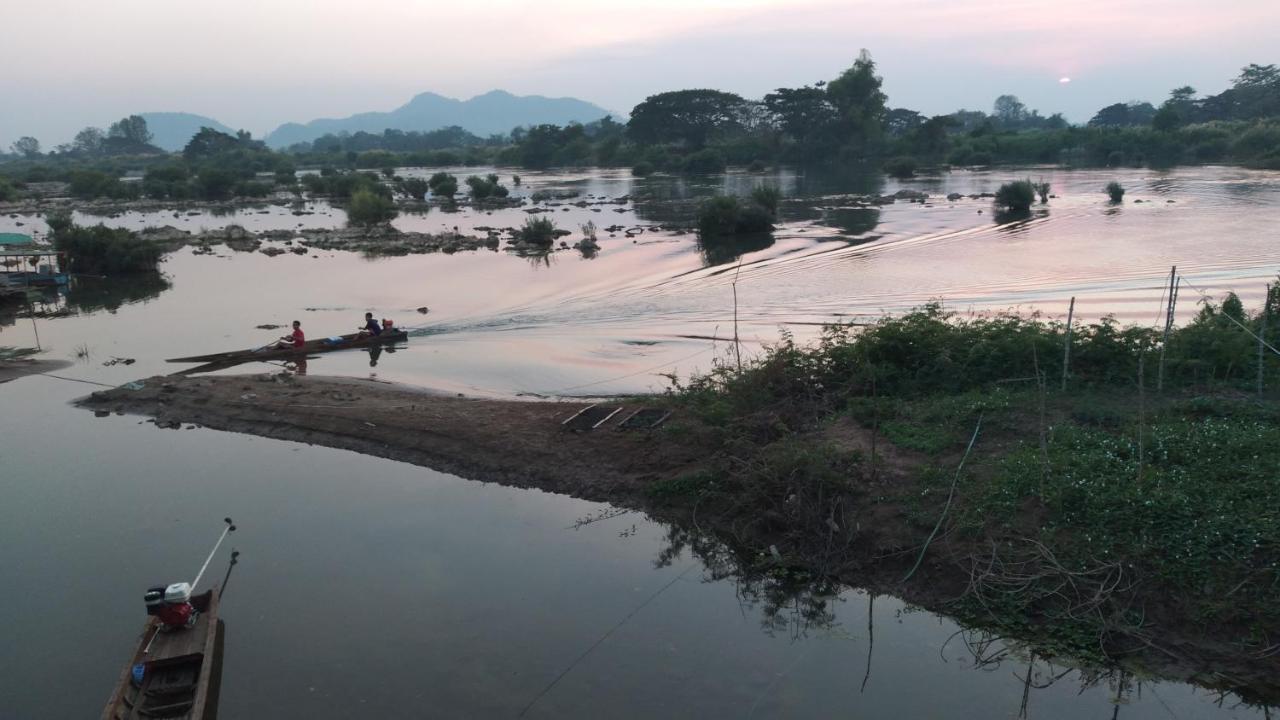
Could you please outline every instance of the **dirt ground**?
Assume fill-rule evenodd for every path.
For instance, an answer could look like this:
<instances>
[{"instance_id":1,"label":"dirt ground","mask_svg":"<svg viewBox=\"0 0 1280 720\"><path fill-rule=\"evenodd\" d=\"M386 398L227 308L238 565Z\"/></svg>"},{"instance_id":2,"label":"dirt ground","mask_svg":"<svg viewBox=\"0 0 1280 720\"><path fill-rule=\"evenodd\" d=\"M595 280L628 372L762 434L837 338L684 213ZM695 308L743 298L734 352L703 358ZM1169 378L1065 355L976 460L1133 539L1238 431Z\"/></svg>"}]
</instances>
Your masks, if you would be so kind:
<instances>
[{"instance_id":1,"label":"dirt ground","mask_svg":"<svg viewBox=\"0 0 1280 720\"><path fill-rule=\"evenodd\" d=\"M684 473L698 465L698 450L668 427L654 430L618 430L617 425L627 409L601 428L581 433L565 430L561 423L591 402L528 402L467 399L379 381L330 377L262 374L246 376L159 376L140 381L140 390L126 386L94 393L78 403L97 412L117 412L150 416L163 428L193 425L351 450L429 467L469 479L543 489L584 499L617 503L638 499L646 483Z\"/></svg>"}]
</instances>

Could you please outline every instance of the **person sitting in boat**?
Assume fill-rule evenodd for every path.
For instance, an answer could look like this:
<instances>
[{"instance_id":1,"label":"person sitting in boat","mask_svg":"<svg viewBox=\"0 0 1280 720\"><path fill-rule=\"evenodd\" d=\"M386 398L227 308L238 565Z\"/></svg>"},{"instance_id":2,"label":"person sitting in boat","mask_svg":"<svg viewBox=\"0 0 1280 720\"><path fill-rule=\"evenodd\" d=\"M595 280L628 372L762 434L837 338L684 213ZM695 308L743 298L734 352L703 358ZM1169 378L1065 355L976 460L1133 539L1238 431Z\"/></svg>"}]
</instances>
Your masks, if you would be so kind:
<instances>
[{"instance_id":1,"label":"person sitting in boat","mask_svg":"<svg viewBox=\"0 0 1280 720\"><path fill-rule=\"evenodd\" d=\"M392 320L385 318L382 319L381 332L384 333L390 333L394 332L394 324Z\"/></svg>"},{"instance_id":2,"label":"person sitting in boat","mask_svg":"<svg viewBox=\"0 0 1280 720\"><path fill-rule=\"evenodd\" d=\"M382 327L374 317L370 311L365 314L365 325L360 329L359 334L361 338L380 335L382 331Z\"/></svg>"},{"instance_id":3,"label":"person sitting in boat","mask_svg":"<svg viewBox=\"0 0 1280 720\"><path fill-rule=\"evenodd\" d=\"M300 321L295 320L292 324L293 329L291 334L280 338L272 347L274 349L284 349L288 348L297 349L302 349L305 344L305 336L302 330Z\"/></svg>"}]
</instances>

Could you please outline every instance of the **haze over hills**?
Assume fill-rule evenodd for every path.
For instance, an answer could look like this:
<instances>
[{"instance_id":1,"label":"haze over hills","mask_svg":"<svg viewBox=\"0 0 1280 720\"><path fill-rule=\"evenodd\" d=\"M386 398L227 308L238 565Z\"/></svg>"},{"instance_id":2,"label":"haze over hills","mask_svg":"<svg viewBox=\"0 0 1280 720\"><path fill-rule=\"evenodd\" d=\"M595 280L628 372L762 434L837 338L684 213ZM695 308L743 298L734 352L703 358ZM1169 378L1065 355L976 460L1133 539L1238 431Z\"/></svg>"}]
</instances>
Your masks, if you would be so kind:
<instances>
[{"instance_id":1,"label":"haze over hills","mask_svg":"<svg viewBox=\"0 0 1280 720\"><path fill-rule=\"evenodd\" d=\"M562 125L572 122L588 123L612 114L608 111L591 103L573 98L550 98L542 96L517 96L502 90L495 90L463 101L429 92L420 93L403 106L389 112L367 112L340 119L317 119L304 124L286 123L267 135L265 140L272 148L281 148L300 142L310 142L328 133L359 132L380 133L387 129L427 131L455 125L480 136L510 132L514 127L548 123Z\"/></svg>"},{"instance_id":2,"label":"haze over hills","mask_svg":"<svg viewBox=\"0 0 1280 720\"><path fill-rule=\"evenodd\" d=\"M214 119L204 116L182 112L151 112L139 114L147 121L147 128L153 135L152 144L168 152L180 151L203 126L229 134L235 134L233 129Z\"/></svg>"}]
</instances>

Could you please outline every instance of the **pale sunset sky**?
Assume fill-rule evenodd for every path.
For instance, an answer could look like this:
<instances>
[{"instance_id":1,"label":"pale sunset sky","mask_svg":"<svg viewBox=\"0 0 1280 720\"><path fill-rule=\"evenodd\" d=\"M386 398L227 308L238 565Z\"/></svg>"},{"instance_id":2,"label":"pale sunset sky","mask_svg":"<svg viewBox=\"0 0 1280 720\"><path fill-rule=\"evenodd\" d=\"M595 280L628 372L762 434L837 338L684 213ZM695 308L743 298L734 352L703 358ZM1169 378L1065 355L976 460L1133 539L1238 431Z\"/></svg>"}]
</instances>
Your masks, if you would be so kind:
<instances>
[{"instance_id":1,"label":"pale sunset sky","mask_svg":"<svg viewBox=\"0 0 1280 720\"><path fill-rule=\"evenodd\" d=\"M1280 63L1280 0L648 0L359 0L113 0L5 0L0 31L9 65L0 78L0 146L29 134L51 147L87 125L102 126L133 112L184 111L206 115L261 136L281 123L395 108L422 90L464 99L497 88L520 94L579 97L625 116L636 102L659 91L699 87L717 88L756 98L775 88L834 78L866 47L877 62L891 106L938 114L963 108L989 110L996 96L1010 92L1044 114L1059 112L1080 123L1105 104L1136 99L1158 103L1176 86L1191 84L1203 93L1219 93L1246 63Z\"/></svg>"}]
</instances>

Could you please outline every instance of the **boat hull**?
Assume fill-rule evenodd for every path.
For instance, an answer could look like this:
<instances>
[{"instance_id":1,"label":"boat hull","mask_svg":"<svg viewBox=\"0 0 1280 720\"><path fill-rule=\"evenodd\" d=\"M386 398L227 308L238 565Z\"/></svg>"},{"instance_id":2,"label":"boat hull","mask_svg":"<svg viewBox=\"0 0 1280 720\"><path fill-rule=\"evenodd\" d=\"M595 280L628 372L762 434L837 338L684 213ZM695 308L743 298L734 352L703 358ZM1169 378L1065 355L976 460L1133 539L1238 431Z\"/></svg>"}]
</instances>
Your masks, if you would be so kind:
<instances>
[{"instance_id":1,"label":"boat hull","mask_svg":"<svg viewBox=\"0 0 1280 720\"><path fill-rule=\"evenodd\" d=\"M408 340L408 334L402 330L397 330L376 336L360 336L356 334L325 338L309 341L300 348L273 348L269 346L255 349L169 359L166 361L175 363L236 364L257 361L286 359L342 350L390 344Z\"/></svg>"}]
</instances>

